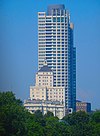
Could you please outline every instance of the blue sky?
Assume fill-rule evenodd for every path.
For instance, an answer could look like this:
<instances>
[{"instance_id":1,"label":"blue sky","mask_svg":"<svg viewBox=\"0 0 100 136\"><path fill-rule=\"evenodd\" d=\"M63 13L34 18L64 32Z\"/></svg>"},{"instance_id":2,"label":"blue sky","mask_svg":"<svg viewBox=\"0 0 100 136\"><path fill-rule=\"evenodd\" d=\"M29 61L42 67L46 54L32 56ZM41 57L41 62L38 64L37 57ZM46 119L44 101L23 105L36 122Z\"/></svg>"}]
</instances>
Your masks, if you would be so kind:
<instances>
[{"instance_id":1,"label":"blue sky","mask_svg":"<svg viewBox=\"0 0 100 136\"><path fill-rule=\"evenodd\" d=\"M38 50L37 27L37 12L42 11L46 11L49 4L65 4L65 6L70 12L71 16L71 20L74 24L75 28L74 29L74 45L77 49L77 99L93 103L92 104L92 109L100 109L100 31L100 0L29 0L0 0L0 57L0 91L7 91L12 90L16 95L16 97L22 100L29 98L29 86L34 85L35 79L35 74L37 70L38 60Z\"/></svg>"}]
</instances>

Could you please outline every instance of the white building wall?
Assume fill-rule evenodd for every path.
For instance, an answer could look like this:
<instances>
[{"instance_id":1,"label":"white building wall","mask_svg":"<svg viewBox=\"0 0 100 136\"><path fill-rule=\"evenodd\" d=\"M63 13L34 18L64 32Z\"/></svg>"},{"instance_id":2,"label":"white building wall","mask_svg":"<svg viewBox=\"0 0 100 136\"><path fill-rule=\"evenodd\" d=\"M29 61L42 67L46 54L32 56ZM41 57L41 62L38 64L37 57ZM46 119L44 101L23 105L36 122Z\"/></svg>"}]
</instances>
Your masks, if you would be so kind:
<instances>
[{"instance_id":1,"label":"white building wall","mask_svg":"<svg viewBox=\"0 0 100 136\"><path fill-rule=\"evenodd\" d=\"M46 87L42 87L32 86L30 88L30 97L31 99L40 100L47 100L47 88Z\"/></svg>"},{"instance_id":2,"label":"white building wall","mask_svg":"<svg viewBox=\"0 0 100 136\"><path fill-rule=\"evenodd\" d=\"M35 86L31 86L30 89L30 97L31 99L40 100L48 100L55 101L59 101L63 103L64 103L65 99L65 88L63 87L45 87L41 86L43 87Z\"/></svg>"},{"instance_id":3,"label":"white building wall","mask_svg":"<svg viewBox=\"0 0 100 136\"><path fill-rule=\"evenodd\" d=\"M55 13L54 15L52 10L52 14L49 15L44 12L39 12L38 15L38 69L39 69L43 66L44 60L47 60L47 63L49 67L53 70L54 76L54 86L59 87L57 86L62 86L66 88L65 99L65 104L67 108L70 107L71 107L71 97L70 78L70 16L68 11L64 9L63 10L63 15L61 9L59 16L56 9Z\"/></svg>"},{"instance_id":4,"label":"white building wall","mask_svg":"<svg viewBox=\"0 0 100 136\"><path fill-rule=\"evenodd\" d=\"M27 109L32 113L33 113L37 110L40 110L43 114L43 115L47 113L47 111L49 111L53 113L55 115L53 116L57 116L60 120L61 119L65 116L65 108L63 104L54 104L50 103L50 101L47 102L47 103L44 101L42 101L38 103L37 102L35 103L34 101L34 104L31 100L31 102L26 101L25 103L24 101L24 105L26 108Z\"/></svg>"},{"instance_id":5,"label":"white building wall","mask_svg":"<svg viewBox=\"0 0 100 136\"><path fill-rule=\"evenodd\" d=\"M40 86L49 87L51 86L52 88L53 84L53 72L38 72L36 75L36 86Z\"/></svg>"}]
</instances>

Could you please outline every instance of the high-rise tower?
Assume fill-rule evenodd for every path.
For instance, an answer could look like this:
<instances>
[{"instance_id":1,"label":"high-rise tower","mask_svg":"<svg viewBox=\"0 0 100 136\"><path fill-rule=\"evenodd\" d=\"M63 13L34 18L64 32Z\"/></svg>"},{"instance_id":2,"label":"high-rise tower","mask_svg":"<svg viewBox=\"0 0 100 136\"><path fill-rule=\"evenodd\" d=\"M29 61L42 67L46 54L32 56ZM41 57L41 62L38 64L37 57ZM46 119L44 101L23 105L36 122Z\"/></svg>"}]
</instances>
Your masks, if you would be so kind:
<instances>
[{"instance_id":1,"label":"high-rise tower","mask_svg":"<svg viewBox=\"0 0 100 136\"><path fill-rule=\"evenodd\" d=\"M57 87L65 87L65 104L66 108L72 108L75 112L76 98L76 49L77 48L73 47L73 25L74 24L70 23L70 15L68 11L66 10L64 5L50 5L47 12L39 12L38 15L38 70L43 66L45 59L47 62L48 66L52 69L54 76L54 86Z\"/></svg>"}]
</instances>

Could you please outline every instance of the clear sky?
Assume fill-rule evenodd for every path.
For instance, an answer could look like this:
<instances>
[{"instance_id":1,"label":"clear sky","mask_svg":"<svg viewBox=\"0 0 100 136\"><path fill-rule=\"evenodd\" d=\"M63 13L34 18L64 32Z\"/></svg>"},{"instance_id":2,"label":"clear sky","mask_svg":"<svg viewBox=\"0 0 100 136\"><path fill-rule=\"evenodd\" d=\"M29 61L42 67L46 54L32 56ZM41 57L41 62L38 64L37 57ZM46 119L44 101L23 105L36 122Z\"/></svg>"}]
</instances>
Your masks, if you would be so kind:
<instances>
[{"instance_id":1,"label":"clear sky","mask_svg":"<svg viewBox=\"0 0 100 136\"><path fill-rule=\"evenodd\" d=\"M75 27L74 30L74 45L77 49L77 99L93 103L92 104L92 109L100 109L100 0L0 0L0 91L8 91L10 90L14 92L19 99L23 100L29 98L29 86L34 85L35 79L35 74L37 70L38 62L38 54L37 21L37 12L42 11L46 11L49 4L65 4L66 9L70 10L71 18L71 22L73 22Z\"/></svg>"}]
</instances>

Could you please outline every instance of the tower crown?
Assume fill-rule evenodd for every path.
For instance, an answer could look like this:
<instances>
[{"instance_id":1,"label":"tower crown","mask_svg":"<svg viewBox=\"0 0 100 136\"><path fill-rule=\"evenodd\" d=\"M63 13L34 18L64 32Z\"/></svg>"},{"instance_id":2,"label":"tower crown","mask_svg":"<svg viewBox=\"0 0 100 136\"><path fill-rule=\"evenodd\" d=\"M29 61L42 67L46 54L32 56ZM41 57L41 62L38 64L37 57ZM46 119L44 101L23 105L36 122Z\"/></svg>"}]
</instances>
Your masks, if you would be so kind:
<instances>
[{"instance_id":1,"label":"tower crown","mask_svg":"<svg viewBox=\"0 0 100 136\"><path fill-rule=\"evenodd\" d=\"M60 10L64 10L65 8L66 7L62 4L58 4L60 5L49 5L48 8L48 13L47 11L48 15L52 15L52 11L54 15L55 13L56 15L56 11L57 11L57 15L61 14L60 13Z\"/></svg>"}]
</instances>

